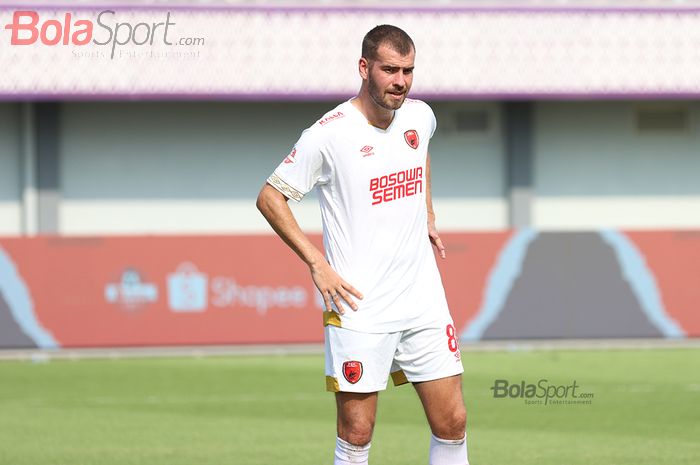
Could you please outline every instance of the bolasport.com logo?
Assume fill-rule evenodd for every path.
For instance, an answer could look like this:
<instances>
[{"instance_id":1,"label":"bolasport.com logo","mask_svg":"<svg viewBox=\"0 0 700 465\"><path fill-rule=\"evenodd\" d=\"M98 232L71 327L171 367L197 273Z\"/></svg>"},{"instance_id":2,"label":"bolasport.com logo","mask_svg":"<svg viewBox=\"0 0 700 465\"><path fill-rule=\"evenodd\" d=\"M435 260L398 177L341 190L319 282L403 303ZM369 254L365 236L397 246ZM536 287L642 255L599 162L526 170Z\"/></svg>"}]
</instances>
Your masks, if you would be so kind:
<instances>
[{"instance_id":1,"label":"bolasport.com logo","mask_svg":"<svg viewBox=\"0 0 700 465\"><path fill-rule=\"evenodd\" d=\"M523 399L526 405L591 405L594 395L592 392L583 392L580 386L575 379L571 383L563 384L558 384L552 383L547 379L541 379L534 383L529 383L523 380L512 382L508 380L500 379L495 379L493 385L490 389L493 393L493 398L498 399L510 398L511 399Z\"/></svg>"},{"instance_id":2,"label":"bolasport.com logo","mask_svg":"<svg viewBox=\"0 0 700 465\"><path fill-rule=\"evenodd\" d=\"M204 46L204 37L174 37L173 28L176 24L170 12L163 13L162 21L145 22L122 21L115 10L104 10L92 18L66 13L60 19L56 17L47 18L37 11L13 11L11 22L4 25L4 29L10 32L9 43L13 46L71 46L83 47L91 44L101 47L105 47L105 51L93 52L94 56L107 56L111 59L118 57L134 57L140 55L132 47L152 47L156 45L175 46ZM75 56L82 56L74 51Z\"/></svg>"}]
</instances>

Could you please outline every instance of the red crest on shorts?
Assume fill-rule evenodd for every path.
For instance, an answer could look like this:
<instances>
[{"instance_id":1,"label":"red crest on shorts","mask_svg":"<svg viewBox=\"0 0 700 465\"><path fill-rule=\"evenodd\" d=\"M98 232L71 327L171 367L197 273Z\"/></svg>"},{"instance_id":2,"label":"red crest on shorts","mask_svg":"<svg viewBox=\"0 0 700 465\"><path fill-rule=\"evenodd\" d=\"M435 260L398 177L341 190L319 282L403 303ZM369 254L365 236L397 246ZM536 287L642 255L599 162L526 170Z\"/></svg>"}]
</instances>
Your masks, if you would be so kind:
<instances>
[{"instance_id":1,"label":"red crest on shorts","mask_svg":"<svg viewBox=\"0 0 700 465\"><path fill-rule=\"evenodd\" d=\"M357 361L348 361L343 363L343 376L349 383L354 384L358 382L361 378L363 373L363 367L361 362Z\"/></svg>"},{"instance_id":2,"label":"red crest on shorts","mask_svg":"<svg viewBox=\"0 0 700 465\"><path fill-rule=\"evenodd\" d=\"M416 130L409 130L404 133L404 136L407 143L411 148L416 149L418 148L419 144L419 138L417 133Z\"/></svg>"}]
</instances>

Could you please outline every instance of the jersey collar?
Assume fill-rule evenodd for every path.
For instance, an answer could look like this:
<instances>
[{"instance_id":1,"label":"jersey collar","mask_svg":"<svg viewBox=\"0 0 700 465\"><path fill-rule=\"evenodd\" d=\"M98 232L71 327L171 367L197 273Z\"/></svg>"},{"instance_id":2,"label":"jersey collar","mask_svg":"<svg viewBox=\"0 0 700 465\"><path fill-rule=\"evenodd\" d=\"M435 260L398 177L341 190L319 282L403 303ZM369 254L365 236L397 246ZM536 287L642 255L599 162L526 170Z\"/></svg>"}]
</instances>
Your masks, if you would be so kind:
<instances>
[{"instance_id":1,"label":"jersey collar","mask_svg":"<svg viewBox=\"0 0 700 465\"><path fill-rule=\"evenodd\" d=\"M357 97L353 97L346 102L351 108L353 112L359 117L371 128L375 131L381 133L388 133L392 128L397 120L399 109L395 110L394 111L393 117L389 125L386 129L383 129L373 125L369 122L365 116L351 101Z\"/></svg>"}]
</instances>

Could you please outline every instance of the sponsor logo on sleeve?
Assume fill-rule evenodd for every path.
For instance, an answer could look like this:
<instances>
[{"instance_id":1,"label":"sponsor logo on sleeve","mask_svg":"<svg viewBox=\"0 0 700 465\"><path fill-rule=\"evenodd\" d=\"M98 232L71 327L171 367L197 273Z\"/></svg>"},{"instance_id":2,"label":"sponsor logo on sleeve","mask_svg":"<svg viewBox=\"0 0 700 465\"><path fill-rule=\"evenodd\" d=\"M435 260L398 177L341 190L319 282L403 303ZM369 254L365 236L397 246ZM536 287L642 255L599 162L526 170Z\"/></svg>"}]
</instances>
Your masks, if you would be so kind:
<instances>
[{"instance_id":1,"label":"sponsor logo on sleeve","mask_svg":"<svg viewBox=\"0 0 700 465\"><path fill-rule=\"evenodd\" d=\"M318 121L319 125L323 126L329 123L344 117L345 115L341 112L339 111L335 113L325 117Z\"/></svg>"},{"instance_id":2,"label":"sponsor logo on sleeve","mask_svg":"<svg viewBox=\"0 0 700 465\"><path fill-rule=\"evenodd\" d=\"M290 163L294 163L297 152L296 148L293 148L293 149L287 157L285 158L284 163L288 164Z\"/></svg>"}]
</instances>

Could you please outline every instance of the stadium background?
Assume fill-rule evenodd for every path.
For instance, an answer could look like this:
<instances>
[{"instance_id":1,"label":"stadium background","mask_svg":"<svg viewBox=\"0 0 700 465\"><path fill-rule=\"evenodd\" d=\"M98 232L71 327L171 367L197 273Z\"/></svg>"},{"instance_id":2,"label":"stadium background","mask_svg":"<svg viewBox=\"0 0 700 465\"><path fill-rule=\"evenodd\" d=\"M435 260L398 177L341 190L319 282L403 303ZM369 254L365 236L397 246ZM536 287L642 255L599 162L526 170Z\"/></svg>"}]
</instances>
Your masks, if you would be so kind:
<instances>
[{"instance_id":1,"label":"stadium background","mask_svg":"<svg viewBox=\"0 0 700 465\"><path fill-rule=\"evenodd\" d=\"M639 7L575 5L454 2L433 7L367 4L362 6L285 6L212 3L142 4L92 1L75 6L29 2L21 6L0 6L0 23L10 24L16 10L36 10L40 26L50 19L95 20L100 12L112 8L104 22L139 25L136 40L154 39L154 45L116 44L111 58L111 46L59 44L12 45L10 28L0 34L0 347L69 347L321 342L320 306L306 269L272 233L253 203L264 180L290 150L301 130L357 91L356 62L363 33L374 25L388 21L408 30L418 47L413 96L430 102L438 118L438 130L431 144L434 201L438 224L448 246L448 259L440 265L452 310L463 341L487 339L637 337L682 338L700 335L699 289L700 263L700 58L700 10L691 2L667 8L648 2ZM312 195L293 208L303 228L320 244L320 215ZM172 20L167 46L152 25Z\"/></svg>"},{"instance_id":2,"label":"stadium background","mask_svg":"<svg viewBox=\"0 0 700 465\"><path fill-rule=\"evenodd\" d=\"M356 62L363 33L380 22L396 23L414 36L418 49L414 96L428 100L438 116L438 132L431 143L437 223L448 248L448 259L439 263L460 336L470 464L477 465L697 465L700 382L698 294L700 270L700 153L698 149L700 72L700 2L642 0L393 2L301 2L83 0L69 3L29 0L20 4L0 3L0 448L0 465L302 465L330 463L335 439L335 397L324 391L321 316L307 270L270 230L253 205L259 188L305 127L358 90ZM430 435L414 389L399 386L381 393L370 463L386 465L426 464ZM112 45L65 45L49 33L31 45L11 45L13 12L35 10L38 30L50 20L95 21L102 10L104 23L137 26L139 42L161 22L152 45ZM549 387L577 384L586 396L559 398L545 405L539 398L496 397L496 383L515 386L544 381ZM312 195L294 208L305 230L320 244L318 208ZM95 28L95 39L106 42L105 28Z\"/></svg>"}]
</instances>

